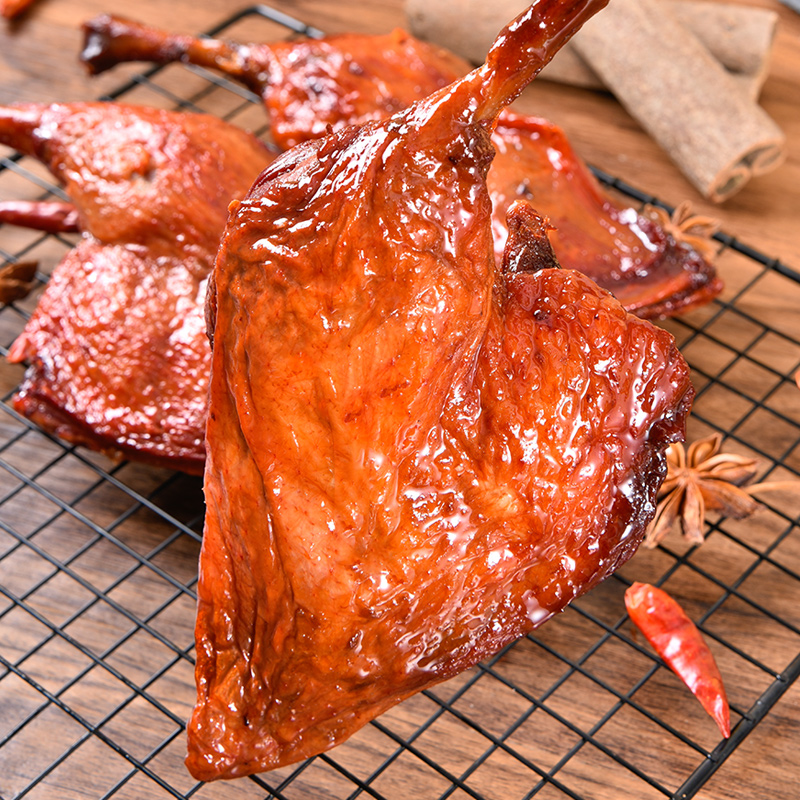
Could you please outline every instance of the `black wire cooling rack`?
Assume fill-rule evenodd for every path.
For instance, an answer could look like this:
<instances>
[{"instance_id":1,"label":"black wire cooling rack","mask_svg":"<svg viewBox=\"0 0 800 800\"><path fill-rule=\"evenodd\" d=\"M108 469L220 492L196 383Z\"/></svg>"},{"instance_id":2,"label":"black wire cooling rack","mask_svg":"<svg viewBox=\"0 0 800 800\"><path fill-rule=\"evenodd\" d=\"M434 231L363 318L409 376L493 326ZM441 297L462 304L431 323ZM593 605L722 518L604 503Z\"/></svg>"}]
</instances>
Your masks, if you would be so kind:
<instances>
[{"instance_id":1,"label":"black wire cooling rack","mask_svg":"<svg viewBox=\"0 0 800 800\"><path fill-rule=\"evenodd\" d=\"M692 798L789 688L800 672L800 540L797 495L770 494L764 509L746 521L721 520L709 525L706 544L692 548L676 535L654 550L641 552L617 574L537 632L446 684L411 698L332 751L301 765L227 783L197 784L183 768L185 723L194 699L193 662L194 589L203 510L201 480L129 463L117 464L49 437L16 414L8 403L23 369L4 363L0 369L0 685L0 799L49 798L388 798L594 798L604 786L618 798ZM791 377L800 365L800 274L721 234L719 268L728 283L722 299L667 323L691 365L697 393L688 438L723 432L726 449L760 458L765 479L797 478L800 471L800 394ZM624 613L623 591L633 579L662 585L681 601L703 630L728 681L734 730L725 742L697 703L634 633ZM128 102L209 111L265 136L268 132L259 97L205 70L174 65L139 74L112 95ZM36 260L41 283L75 239L4 227L0 232L0 264ZM316 31L260 5L236 15L208 33L246 42ZM0 199L43 199L61 194L38 163L11 153L0 159ZM0 308L0 347L4 355L34 307L41 288L23 301ZM641 202L658 202L598 172L601 180ZM766 295L786 298L782 310L763 302Z\"/></svg>"}]
</instances>

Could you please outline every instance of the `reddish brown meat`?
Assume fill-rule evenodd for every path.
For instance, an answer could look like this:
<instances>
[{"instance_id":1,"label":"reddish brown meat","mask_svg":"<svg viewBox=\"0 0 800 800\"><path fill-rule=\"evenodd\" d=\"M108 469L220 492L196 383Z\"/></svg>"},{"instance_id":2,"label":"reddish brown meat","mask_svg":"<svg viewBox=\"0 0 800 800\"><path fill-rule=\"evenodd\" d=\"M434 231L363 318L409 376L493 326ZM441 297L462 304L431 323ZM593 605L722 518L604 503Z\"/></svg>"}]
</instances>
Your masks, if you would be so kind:
<instances>
[{"instance_id":1,"label":"reddish brown meat","mask_svg":"<svg viewBox=\"0 0 800 800\"><path fill-rule=\"evenodd\" d=\"M285 146L324 135L329 124L335 129L384 117L467 73L468 64L399 30L387 36L346 35L268 44L242 44L177 35L105 14L85 24L86 44L81 58L97 73L122 61L141 60L158 62L185 61L219 69L244 83L263 97L276 141ZM658 223L608 195L573 150L562 130L543 119L504 115L494 135L498 153L490 172L489 186L495 205L496 250L501 256L507 235L505 216L511 201L528 198L556 226L553 242L557 257L567 267L579 269L617 296L627 309L645 318L664 317L710 301L723 287L712 264L691 246L679 242Z\"/></svg>"},{"instance_id":2,"label":"reddish brown meat","mask_svg":"<svg viewBox=\"0 0 800 800\"><path fill-rule=\"evenodd\" d=\"M214 340L205 486L207 513L201 558L196 636L198 701L189 726L189 770L200 779L232 777L273 768L329 749L402 698L453 675L537 626L632 555L654 510L667 442L680 438L691 395L687 368L668 333L626 313L617 301L579 273L556 268L539 217L524 203L512 208L505 271L496 270L486 176L492 154L488 128L500 110L604 0L541 0L504 31L484 68L384 123L371 123L296 147L273 163L231 215L209 288L209 322Z\"/></svg>"},{"instance_id":3,"label":"reddish brown meat","mask_svg":"<svg viewBox=\"0 0 800 800\"><path fill-rule=\"evenodd\" d=\"M79 232L79 218L77 210L72 204L58 201L2 201L0 205L0 224L7 224L19 226L51 233L70 233Z\"/></svg>"},{"instance_id":4,"label":"reddish brown meat","mask_svg":"<svg viewBox=\"0 0 800 800\"><path fill-rule=\"evenodd\" d=\"M644 318L664 317L711 300L722 290L722 283L712 265L689 244L679 241L652 218L611 199L572 148L562 130L546 120L505 113L492 137L498 153L487 178L494 209L495 249L500 260L507 239L506 213L511 204L521 199L527 200L550 221L554 228L550 238L561 266L581 271L613 294L630 311Z\"/></svg>"},{"instance_id":5,"label":"reddish brown meat","mask_svg":"<svg viewBox=\"0 0 800 800\"><path fill-rule=\"evenodd\" d=\"M82 240L58 265L29 323L9 351L9 360L31 362L13 403L18 411L52 433L117 457L122 455L191 472L202 472L210 352L205 333L203 309L207 281L232 198L242 196L272 156L255 138L213 117L99 103L95 104L21 105L0 109L0 141L41 160L62 183L78 211ZM40 225L53 220L47 209L32 207L14 221Z\"/></svg>"},{"instance_id":6,"label":"reddish brown meat","mask_svg":"<svg viewBox=\"0 0 800 800\"><path fill-rule=\"evenodd\" d=\"M337 129L349 124L384 118L441 88L468 71L468 65L456 56L419 40L399 29L382 36L344 34L325 38L241 45L233 42L173 34L120 17L104 14L84 24L85 43L81 58L95 75L123 61L150 61L161 64L180 61L217 69L242 82L262 97L269 112L273 139L281 147L288 148L299 142L324 135L329 125Z\"/></svg>"}]
</instances>

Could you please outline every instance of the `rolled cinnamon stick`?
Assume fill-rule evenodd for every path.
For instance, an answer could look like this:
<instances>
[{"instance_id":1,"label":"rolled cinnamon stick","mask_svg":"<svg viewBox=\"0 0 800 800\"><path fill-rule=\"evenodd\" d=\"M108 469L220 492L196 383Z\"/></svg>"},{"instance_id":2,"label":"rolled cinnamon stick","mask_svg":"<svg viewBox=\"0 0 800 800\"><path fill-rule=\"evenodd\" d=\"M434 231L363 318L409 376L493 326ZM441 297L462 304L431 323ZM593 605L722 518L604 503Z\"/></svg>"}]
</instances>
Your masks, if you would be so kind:
<instances>
[{"instance_id":1,"label":"rolled cinnamon stick","mask_svg":"<svg viewBox=\"0 0 800 800\"><path fill-rule=\"evenodd\" d=\"M698 40L681 25L665 3L655 0L614 0L604 11L582 28L580 37L573 40L575 48L626 108L664 149L703 195L716 202L721 202L737 192L751 176L776 168L784 156L785 137L771 118L754 102L740 92L735 82Z\"/></svg>"},{"instance_id":2,"label":"rolled cinnamon stick","mask_svg":"<svg viewBox=\"0 0 800 800\"><path fill-rule=\"evenodd\" d=\"M698 2L694 0L658 0L670 8L680 23L695 35L706 48L734 78L742 91L753 100L757 99L767 75L778 16L776 12L767 9L723 3ZM606 89L602 80L580 56L570 41L542 72L540 77L563 83L593 89Z\"/></svg>"},{"instance_id":3,"label":"rolled cinnamon stick","mask_svg":"<svg viewBox=\"0 0 800 800\"><path fill-rule=\"evenodd\" d=\"M672 10L675 17L696 36L716 59L732 73L755 75L764 68L771 50L779 15L773 10L743 5L692 0L658 0Z\"/></svg>"},{"instance_id":4,"label":"rolled cinnamon stick","mask_svg":"<svg viewBox=\"0 0 800 800\"><path fill-rule=\"evenodd\" d=\"M688 13L703 30L705 44L713 42L717 52L731 63L732 69L755 69L761 82L773 38L776 15L757 9L731 8L730 4L679 2L672 0L614 0L571 40L573 64L585 63L662 147L703 195L719 203L734 194L753 176L775 168L784 156L785 138L775 124L700 41L675 16L691 6L696 7ZM511 18L527 3L523 0L438 0L405 0L410 29L416 35L452 49L470 61L482 62L489 42L504 18ZM749 11L758 12L753 16L752 37L747 36L742 23ZM709 32L715 8L719 33ZM721 43L729 34L735 44ZM563 51L557 58L571 59Z\"/></svg>"},{"instance_id":5,"label":"rolled cinnamon stick","mask_svg":"<svg viewBox=\"0 0 800 800\"><path fill-rule=\"evenodd\" d=\"M580 56L572 45L568 44L558 54L542 71L538 79L543 79L567 85L580 87L597 91L608 90L602 80ZM757 100L761 92L766 72L762 71L757 74L740 73L727 70L743 94L753 100Z\"/></svg>"},{"instance_id":6,"label":"rolled cinnamon stick","mask_svg":"<svg viewBox=\"0 0 800 800\"><path fill-rule=\"evenodd\" d=\"M712 3L695 0L658 0L671 8L679 22L692 32L735 79L747 96L756 99L766 78L778 15L771 10L727 3ZM421 38L434 41L452 50L473 63L481 63L498 30L502 27L505 14L518 14L527 4L527 0L497 0L490 4L482 0L439 0L435 3L421 0L405 0L410 31ZM603 81L580 56L570 41L542 71L541 78L591 89L605 89Z\"/></svg>"}]
</instances>

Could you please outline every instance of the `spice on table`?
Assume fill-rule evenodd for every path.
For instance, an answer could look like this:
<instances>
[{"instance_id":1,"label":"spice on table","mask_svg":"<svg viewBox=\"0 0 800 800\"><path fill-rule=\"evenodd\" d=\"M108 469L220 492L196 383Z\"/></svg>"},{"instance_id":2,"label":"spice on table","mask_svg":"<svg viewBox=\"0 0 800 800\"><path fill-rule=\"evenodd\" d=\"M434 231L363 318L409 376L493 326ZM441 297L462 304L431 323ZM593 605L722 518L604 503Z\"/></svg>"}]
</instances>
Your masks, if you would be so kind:
<instances>
[{"instance_id":1,"label":"spice on table","mask_svg":"<svg viewBox=\"0 0 800 800\"><path fill-rule=\"evenodd\" d=\"M636 582L629 587L625 594L625 605L631 620L644 635L662 659L687 686L714 720L725 738L730 737L730 714L728 701L721 675L713 655L698 629L678 603L663 590L648 584Z\"/></svg>"},{"instance_id":2,"label":"spice on table","mask_svg":"<svg viewBox=\"0 0 800 800\"><path fill-rule=\"evenodd\" d=\"M679 204L671 214L663 208L648 204L644 208L645 215L653 219L679 243L684 243L696 250L708 261L713 261L719 249L719 244L712 238L720 229L720 221L712 217L700 215L693 215L691 202L687 200Z\"/></svg>"},{"instance_id":3,"label":"spice on table","mask_svg":"<svg viewBox=\"0 0 800 800\"><path fill-rule=\"evenodd\" d=\"M775 481L744 485L754 478L759 468L759 460L736 454L720 452L722 437L718 432L692 443L687 450L682 443L672 443L667 450L667 475L659 491L656 513L645 535L644 543L645 547L653 547L660 542L679 520L684 537L693 544L700 544L704 541L703 524L708 511L718 512L721 516L742 519L752 515L761 505L752 495L771 490L800 489L800 481Z\"/></svg>"}]
</instances>

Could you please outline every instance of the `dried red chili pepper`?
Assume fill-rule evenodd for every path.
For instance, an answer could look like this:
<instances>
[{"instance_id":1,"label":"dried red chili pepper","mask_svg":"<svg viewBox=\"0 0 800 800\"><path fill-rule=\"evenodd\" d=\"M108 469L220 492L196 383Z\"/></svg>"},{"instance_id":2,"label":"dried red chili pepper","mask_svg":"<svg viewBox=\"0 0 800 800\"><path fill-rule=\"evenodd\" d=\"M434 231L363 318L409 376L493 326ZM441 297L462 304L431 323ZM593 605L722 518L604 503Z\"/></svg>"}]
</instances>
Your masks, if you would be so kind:
<instances>
[{"instance_id":1,"label":"dried red chili pepper","mask_svg":"<svg viewBox=\"0 0 800 800\"><path fill-rule=\"evenodd\" d=\"M701 633L676 601L664 591L651 585L637 582L629 587L625 595L626 608L632 621L641 631L662 659L689 688L714 720L725 738L730 737L730 715L728 702L721 675L712 653L703 639Z\"/></svg>"}]
</instances>

